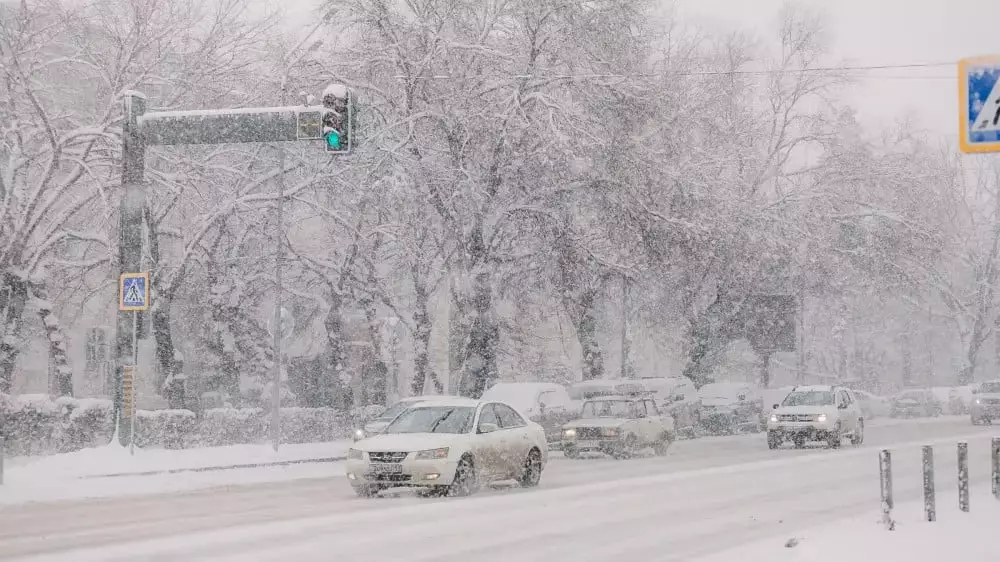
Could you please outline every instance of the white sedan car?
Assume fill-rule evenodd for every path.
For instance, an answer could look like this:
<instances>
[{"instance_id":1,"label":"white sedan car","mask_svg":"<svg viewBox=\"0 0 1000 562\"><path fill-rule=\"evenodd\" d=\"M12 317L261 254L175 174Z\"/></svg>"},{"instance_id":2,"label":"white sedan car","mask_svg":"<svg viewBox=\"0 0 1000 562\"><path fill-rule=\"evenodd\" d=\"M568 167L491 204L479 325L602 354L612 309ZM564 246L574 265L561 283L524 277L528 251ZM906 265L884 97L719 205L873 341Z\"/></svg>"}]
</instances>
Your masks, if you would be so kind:
<instances>
[{"instance_id":1,"label":"white sedan car","mask_svg":"<svg viewBox=\"0 0 1000 562\"><path fill-rule=\"evenodd\" d=\"M385 489L399 487L423 487L443 495L469 495L482 484L496 481L515 480L525 487L537 486L548 459L548 449L543 427L526 419L504 402L449 398L445 400L430 400L418 402L398 415L381 434L357 441L349 451L346 466L347 479L360 497L370 497Z\"/></svg>"}]
</instances>

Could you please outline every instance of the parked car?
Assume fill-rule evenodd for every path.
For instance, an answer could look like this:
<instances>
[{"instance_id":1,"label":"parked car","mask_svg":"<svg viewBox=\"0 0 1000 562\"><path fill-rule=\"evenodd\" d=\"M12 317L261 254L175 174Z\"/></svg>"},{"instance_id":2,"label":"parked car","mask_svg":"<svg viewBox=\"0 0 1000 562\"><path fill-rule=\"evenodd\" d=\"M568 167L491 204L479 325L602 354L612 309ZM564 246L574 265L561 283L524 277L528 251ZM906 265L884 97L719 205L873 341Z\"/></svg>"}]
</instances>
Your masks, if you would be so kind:
<instances>
[{"instance_id":1,"label":"parked car","mask_svg":"<svg viewBox=\"0 0 1000 562\"><path fill-rule=\"evenodd\" d=\"M567 458L577 458L581 452L599 452L620 459L632 456L644 448L651 447L657 455L663 455L676 438L673 416L661 415L651 396L597 396L584 402L579 419L564 425L562 433L562 451Z\"/></svg>"},{"instance_id":2,"label":"parked car","mask_svg":"<svg viewBox=\"0 0 1000 562\"><path fill-rule=\"evenodd\" d=\"M753 386L747 383L716 382L704 385L698 390L701 401L700 418L700 428L712 435L734 434L742 430L760 432L759 416L762 409L761 399Z\"/></svg>"},{"instance_id":3,"label":"parked car","mask_svg":"<svg viewBox=\"0 0 1000 562\"><path fill-rule=\"evenodd\" d=\"M561 429L563 425L579 416L579 405L572 400L566 388L556 383L534 382L502 382L494 385L483 394L482 399L505 402L513 407L525 417L542 426L549 442L559 442Z\"/></svg>"},{"instance_id":4,"label":"parked car","mask_svg":"<svg viewBox=\"0 0 1000 562\"><path fill-rule=\"evenodd\" d=\"M686 377L647 377L638 381L647 391L651 393L661 412L669 414L673 416L678 435L685 435L692 436L699 421L701 401L696 388L691 380Z\"/></svg>"},{"instance_id":5,"label":"parked car","mask_svg":"<svg viewBox=\"0 0 1000 562\"><path fill-rule=\"evenodd\" d=\"M864 419L861 408L852 391L844 387L825 385L797 386L787 395L781 403L772 409L767 426L767 441L769 449L777 449L784 441L792 441L797 448L803 447L807 441L823 441L831 448L839 448L844 438L850 438L852 444L859 445L863 443L864 433Z\"/></svg>"},{"instance_id":6,"label":"parked car","mask_svg":"<svg viewBox=\"0 0 1000 562\"><path fill-rule=\"evenodd\" d=\"M970 409L970 417L973 425L988 424L992 424L993 419L1000 419L1000 381L984 381L977 386L973 391L975 397Z\"/></svg>"},{"instance_id":7,"label":"parked car","mask_svg":"<svg viewBox=\"0 0 1000 562\"><path fill-rule=\"evenodd\" d=\"M852 390L861 408L865 419L869 420L881 417L886 417L890 415L891 411L891 405L889 400L885 398L863 390Z\"/></svg>"},{"instance_id":8,"label":"parked car","mask_svg":"<svg viewBox=\"0 0 1000 562\"><path fill-rule=\"evenodd\" d=\"M761 398L762 408L759 417L761 431L765 431L770 413L775 405L779 405L784 399L796 386L785 386L774 389L761 389L758 391Z\"/></svg>"},{"instance_id":9,"label":"parked car","mask_svg":"<svg viewBox=\"0 0 1000 562\"><path fill-rule=\"evenodd\" d=\"M373 418L364 423L363 427L355 429L352 433L353 440L356 441L372 436L380 434L397 416L407 408L418 403L430 400L462 400L463 398L455 396L443 395L423 395L403 398L393 404L388 408L384 408Z\"/></svg>"},{"instance_id":10,"label":"parked car","mask_svg":"<svg viewBox=\"0 0 1000 562\"><path fill-rule=\"evenodd\" d=\"M405 409L378 435L357 441L349 450L345 466L348 482L360 497L371 497L388 488L401 487L419 487L440 495L467 495L475 492L480 484L496 481L515 480L523 487L537 487L548 460L548 446L541 426L524 418L507 403L468 399L422 400Z\"/></svg>"},{"instance_id":11,"label":"parked car","mask_svg":"<svg viewBox=\"0 0 1000 562\"><path fill-rule=\"evenodd\" d=\"M913 389L909 390L905 390L896 396L892 402L891 417L897 418L902 417L906 418L913 417L936 417L941 415L943 411L943 404L934 394L931 390L925 389Z\"/></svg>"}]
</instances>

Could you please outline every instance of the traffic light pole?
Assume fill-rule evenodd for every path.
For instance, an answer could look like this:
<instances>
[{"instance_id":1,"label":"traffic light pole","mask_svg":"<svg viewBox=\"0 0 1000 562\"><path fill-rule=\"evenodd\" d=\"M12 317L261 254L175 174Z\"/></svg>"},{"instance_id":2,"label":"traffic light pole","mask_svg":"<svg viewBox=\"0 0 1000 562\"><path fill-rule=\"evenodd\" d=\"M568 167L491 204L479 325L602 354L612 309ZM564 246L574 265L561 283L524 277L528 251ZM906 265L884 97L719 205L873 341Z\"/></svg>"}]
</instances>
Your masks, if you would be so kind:
<instances>
[{"instance_id":1,"label":"traffic light pole","mask_svg":"<svg viewBox=\"0 0 1000 562\"><path fill-rule=\"evenodd\" d=\"M202 110L146 113L146 97L137 92L126 92L124 104L122 182L123 190L120 208L119 241L119 267L121 274L139 270L143 248L143 217L146 200L144 180L145 151L148 146L167 145L265 143L326 140L323 122L330 109L323 106L291 106L221 110ZM275 209L277 236L275 273L276 289L273 343L275 353L273 379L271 436L276 451L280 440L280 384L282 359L280 302L282 297L284 243L283 220L285 149L279 146L279 172L277 176ZM127 443L129 427L121 419L123 366L136 364L138 316L119 311L117 319L116 362L112 384L117 427L123 445ZM352 108L344 125L347 131L353 130L354 114L349 90L339 85L335 90L343 93L344 99L333 100ZM351 152L351 143L341 150L328 152L344 154ZM283 82L281 96L284 104L287 88Z\"/></svg>"},{"instance_id":2,"label":"traffic light pole","mask_svg":"<svg viewBox=\"0 0 1000 562\"><path fill-rule=\"evenodd\" d=\"M145 145L141 136L140 121L146 110L146 97L139 93L130 91L125 93L124 102L122 177L123 192L120 203L119 230L119 274L139 271L141 265L143 216L146 199L144 180ZM114 418L119 420L118 435L123 446L131 442L131 424L122 423L123 389L123 369L125 365L136 365L137 332L139 319L137 312L117 311L116 355L118 359L111 384L113 390Z\"/></svg>"}]
</instances>

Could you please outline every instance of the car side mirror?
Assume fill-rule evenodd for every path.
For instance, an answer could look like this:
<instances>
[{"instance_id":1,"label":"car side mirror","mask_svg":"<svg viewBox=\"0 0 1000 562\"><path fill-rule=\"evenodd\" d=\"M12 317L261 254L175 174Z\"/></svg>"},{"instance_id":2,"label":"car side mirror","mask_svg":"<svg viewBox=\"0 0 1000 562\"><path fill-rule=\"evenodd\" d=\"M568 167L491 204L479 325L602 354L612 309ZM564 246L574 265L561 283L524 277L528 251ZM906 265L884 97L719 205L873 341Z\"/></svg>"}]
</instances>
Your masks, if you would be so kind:
<instances>
[{"instance_id":1,"label":"car side mirror","mask_svg":"<svg viewBox=\"0 0 1000 562\"><path fill-rule=\"evenodd\" d=\"M775 403L774 405L773 403L772 409L776 409L779 408L779 404Z\"/></svg>"},{"instance_id":2,"label":"car side mirror","mask_svg":"<svg viewBox=\"0 0 1000 562\"><path fill-rule=\"evenodd\" d=\"M978 394L978 389L973 389L971 390L972 394Z\"/></svg>"},{"instance_id":3,"label":"car side mirror","mask_svg":"<svg viewBox=\"0 0 1000 562\"><path fill-rule=\"evenodd\" d=\"M848 405L849 404L841 402L838 406L837 405L838 409L847 409Z\"/></svg>"},{"instance_id":4,"label":"car side mirror","mask_svg":"<svg viewBox=\"0 0 1000 562\"><path fill-rule=\"evenodd\" d=\"M497 424L486 422L479 424L478 433L482 434L491 433L499 430L499 426Z\"/></svg>"}]
</instances>

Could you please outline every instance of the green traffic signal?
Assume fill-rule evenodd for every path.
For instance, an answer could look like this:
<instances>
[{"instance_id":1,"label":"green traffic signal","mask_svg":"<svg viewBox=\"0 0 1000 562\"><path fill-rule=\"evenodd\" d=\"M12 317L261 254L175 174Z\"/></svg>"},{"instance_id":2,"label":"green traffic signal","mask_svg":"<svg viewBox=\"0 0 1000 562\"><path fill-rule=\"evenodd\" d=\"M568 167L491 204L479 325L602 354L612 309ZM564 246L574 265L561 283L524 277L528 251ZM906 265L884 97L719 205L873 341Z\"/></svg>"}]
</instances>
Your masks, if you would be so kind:
<instances>
[{"instance_id":1,"label":"green traffic signal","mask_svg":"<svg viewBox=\"0 0 1000 562\"><path fill-rule=\"evenodd\" d=\"M336 131L330 131L326 136L327 148L335 150L341 150L341 139L340 134Z\"/></svg>"}]
</instances>

